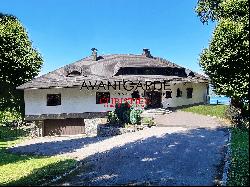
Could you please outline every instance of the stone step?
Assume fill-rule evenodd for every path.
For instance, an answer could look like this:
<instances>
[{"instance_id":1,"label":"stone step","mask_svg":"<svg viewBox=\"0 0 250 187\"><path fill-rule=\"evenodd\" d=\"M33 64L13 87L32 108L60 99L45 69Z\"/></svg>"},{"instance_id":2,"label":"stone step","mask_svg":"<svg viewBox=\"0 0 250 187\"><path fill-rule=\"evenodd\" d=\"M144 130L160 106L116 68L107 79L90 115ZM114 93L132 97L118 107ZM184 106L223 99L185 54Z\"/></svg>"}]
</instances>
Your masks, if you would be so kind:
<instances>
[{"instance_id":1,"label":"stone step","mask_svg":"<svg viewBox=\"0 0 250 187\"><path fill-rule=\"evenodd\" d=\"M154 119L154 116L159 115L163 115L172 113L173 112L167 109L163 109L159 108L161 109L150 109L143 111L143 113L141 115L142 118L147 117L153 117Z\"/></svg>"}]
</instances>

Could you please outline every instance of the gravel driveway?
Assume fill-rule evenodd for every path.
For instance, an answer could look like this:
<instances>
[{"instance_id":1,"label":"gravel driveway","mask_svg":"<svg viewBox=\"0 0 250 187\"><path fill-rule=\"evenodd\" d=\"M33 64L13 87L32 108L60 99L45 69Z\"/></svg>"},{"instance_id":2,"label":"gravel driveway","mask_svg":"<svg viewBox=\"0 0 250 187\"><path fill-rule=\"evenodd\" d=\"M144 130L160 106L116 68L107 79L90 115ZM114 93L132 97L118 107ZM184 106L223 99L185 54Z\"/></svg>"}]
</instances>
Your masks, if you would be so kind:
<instances>
[{"instance_id":1,"label":"gravel driveway","mask_svg":"<svg viewBox=\"0 0 250 187\"><path fill-rule=\"evenodd\" d=\"M228 139L228 133L227 128L221 126L219 121L215 118L188 113L178 112L174 112L160 117L163 121L167 120L165 126L161 124L160 126L147 129L140 131L107 138L99 137L69 137L39 138L34 140L30 140L9 150L15 152L49 155L62 155L72 157L77 159L83 161L84 165L78 172L72 175L59 185L161 185L214 185L215 178L219 176L221 171L221 164L223 164L223 160ZM178 124L186 124L182 126L176 125L166 125L175 123L173 122L178 120ZM189 123L185 123L188 115L192 119Z\"/></svg>"}]
</instances>

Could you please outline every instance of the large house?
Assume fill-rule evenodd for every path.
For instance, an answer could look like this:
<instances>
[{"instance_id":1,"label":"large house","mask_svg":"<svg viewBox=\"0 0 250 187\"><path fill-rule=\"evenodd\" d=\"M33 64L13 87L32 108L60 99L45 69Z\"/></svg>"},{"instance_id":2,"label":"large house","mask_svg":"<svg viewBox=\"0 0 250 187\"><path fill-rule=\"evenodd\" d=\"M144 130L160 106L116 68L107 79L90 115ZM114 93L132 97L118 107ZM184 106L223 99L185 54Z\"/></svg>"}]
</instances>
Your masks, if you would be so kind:
<instances>
[{"instance_id":1,"label":"large house","mask_svg":"<svg viewBox=\"0 0 250 187\"><path fill-rule=\"evenodd\" d=\"M161 107L165 108L204 103L207 103L208 82L207 78L190 70L180 66L162 58L154 57L151 55L149 49L143 49L142 55L127 54L97 55L97 49L92 48L92 55L36 78L16 88L24 90L25 108L25 119L39 122L42 135L59 134L77 134L85 132L85 125L86 119L92 119L105 116L107 111L113 111L115 103L124 102L122 101L132 102L143 107L152 108L157 108Z\"/></svg>"}]
</instances>

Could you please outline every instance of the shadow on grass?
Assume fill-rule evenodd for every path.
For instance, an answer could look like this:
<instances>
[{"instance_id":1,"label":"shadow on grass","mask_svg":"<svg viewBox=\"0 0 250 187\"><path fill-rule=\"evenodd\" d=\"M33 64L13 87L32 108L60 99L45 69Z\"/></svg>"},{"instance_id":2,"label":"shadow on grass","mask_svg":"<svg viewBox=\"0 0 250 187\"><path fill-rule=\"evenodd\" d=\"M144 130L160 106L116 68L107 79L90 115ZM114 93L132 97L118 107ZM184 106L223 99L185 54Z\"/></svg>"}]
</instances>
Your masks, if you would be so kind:
<instances>
[{"instance_id":1,"label":"shadow on grass","mask_svg":"<svg viewBox=\"0 0 250 187\"><path fill-rule=\"evenodd\" d=\"M11 163L13 163L25 160L27 159L27 157L13 154L9 154L6 149L10 146L13 145L23 138L22 136L18 137L9 137L4 139L0 139L0 166Z\"/></svg>"},{"instance_id":2,"label":"shadow on grass","mask_svg":"<svg viewBox=\"0 0 250 187\"><path fill-rule=\"evenodd\" d=\"M5 185L14 186L19 185L17 186L22 186L40 185L54 178L55 176L64 174L68 170L75 165L76 161L72 159L61 160L61 159L50 160L50 157L38 156L21 155L15 154L11 154L6 151L8 140L0 140L0 186ZM23 168L37 168L39 169L33 169L32 173L17 180L15 180L15 176L17 179L19 175L24 175L22 172ZM50 162L47 166L41 167L41 165L45 165L45 162ZM10 163L12 165L6 165ZM41 168L38 168L39 166L39 164Z\"/></svg>"},{"instance_id":3,"label":"shadow on grass","mask_svg":"<svg viewBox=\"0 0 250 187\"><path fill-rule=\"evenodd\" d=\"M80 137L82 138L66 139L59 141L53 141L41 142L25 145L21 145L17 147L10 148L9 147L8 152L13 153L23 154L34 155L41 155L52 156L60 154L68 153L73 152L78 149L80 149L90 144L93 144L104 140L110 138L108 137Z\"/></svg>"},{"instance_id":4,"label":"shadow on grass","mask_svg":"<svg viewBox=\"0 0 250 187\"><path fill-rule=\"evenodd\" d=\"M14 181L12 181L6 184L2 184L2 185L11 186L28 186L41 185L46 183L50 181L56 177L56 176L60 176L62 175L71 168L75 167L76 161L71 159L66 159L68 160L59 161L55 163L42 167L38 169L34 169L31 174L30 174L19 179Z\"/></svg>"},{"instance_id":5,"label":"shadow on grass","mask_svg":"<svg viewBox=\"0 0 250 187\"><path fill-rule=\"evenodd\" d=\"M8 129L4 127L0 129L1 130L0 149L0 186L4 185L11 186L26 186L41 185L53 179L57 176L61 176L70 169L74 167L77 161L72 159L68 159L64 160L57 158L51 160L50 157L35 156L12 154L8 153L7 149L10 145L14 145L15 143L19 142L19 139L24 138L25 133L21 132L16 132L16 129ZM38 168L32 170L30 174L21 178L18 177L25 175L25 168L29 168L29 172L33 168Z\"/></svg>"},{"instance_id":6,"label":"shadow on grass","mask_svg":"<svg viewBox=\"0 0 250 187\"><path fill-rule=\"evenodd\" d=\"M2 151L0 148L0 166L6 165L7 164L14 163L22 161L24 161L30 158L31 157L26 156L6 153L6 151L2 149Z\"/></svg>"}]
</instances>

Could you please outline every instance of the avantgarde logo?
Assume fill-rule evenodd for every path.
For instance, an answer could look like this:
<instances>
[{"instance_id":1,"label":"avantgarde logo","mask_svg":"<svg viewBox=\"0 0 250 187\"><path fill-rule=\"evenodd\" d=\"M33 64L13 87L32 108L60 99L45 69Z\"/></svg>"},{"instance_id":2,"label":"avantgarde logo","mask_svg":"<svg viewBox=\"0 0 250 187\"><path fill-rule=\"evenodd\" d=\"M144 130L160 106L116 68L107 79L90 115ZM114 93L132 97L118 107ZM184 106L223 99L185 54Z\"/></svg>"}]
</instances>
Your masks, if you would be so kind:
<instances>
[{"instance_id":1,"label":"avantgarde logo","mask_svg":"<svg viewBox=\"0 0 250 187\"><path fill-rule=\"evenodd\" d=\"M89 80L87 84L84 80L83 82L80 89L81 90L84 88L88 90L92 89L93 91L96 87L97 90L101 89L108 90L111 88L116 91L117 90L122 90L122 89L126 91L138 90L138 88L140 88L145 91L150 90L162 90L162 89L166 90L167 88L168 85L169 87L168 81L164 80L165 81L146 81L142 83L141 81L136 82L128 80L117 80L112 82L108 81L106 81L107 83L102 82L104 81L97 81L97 79L93 85L93 82Z\"/></svg>"}]
</instances>

